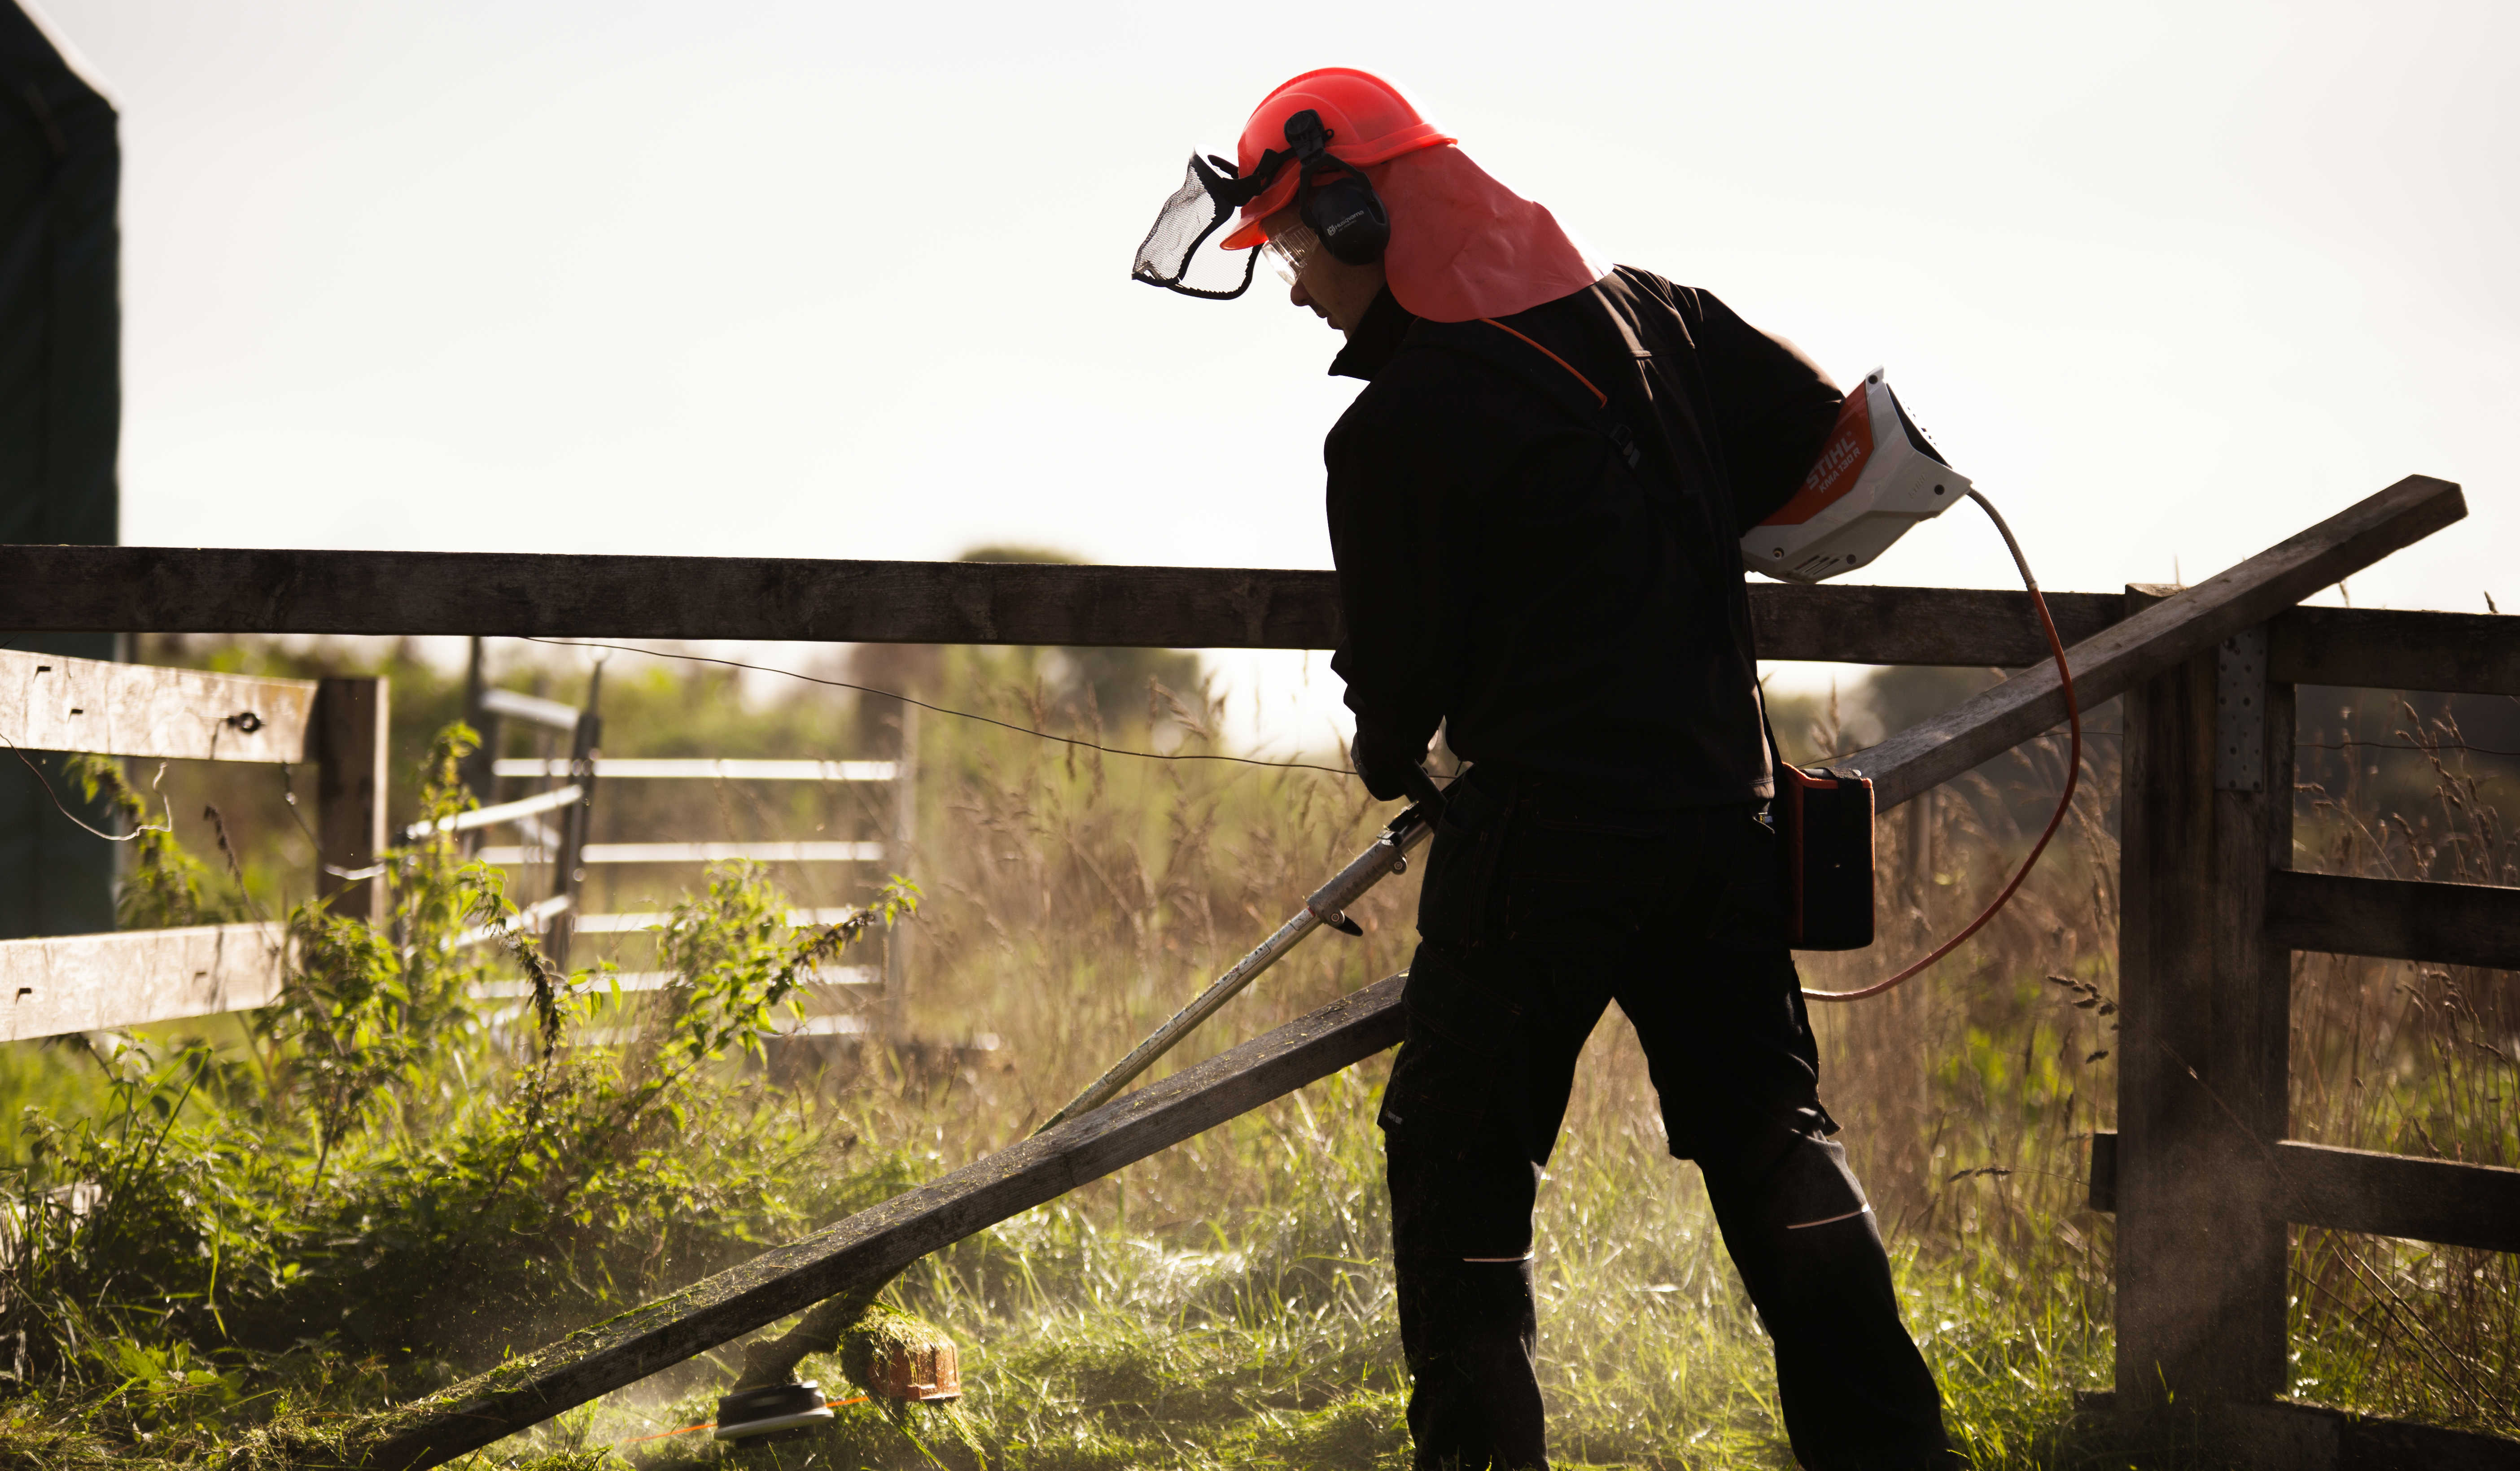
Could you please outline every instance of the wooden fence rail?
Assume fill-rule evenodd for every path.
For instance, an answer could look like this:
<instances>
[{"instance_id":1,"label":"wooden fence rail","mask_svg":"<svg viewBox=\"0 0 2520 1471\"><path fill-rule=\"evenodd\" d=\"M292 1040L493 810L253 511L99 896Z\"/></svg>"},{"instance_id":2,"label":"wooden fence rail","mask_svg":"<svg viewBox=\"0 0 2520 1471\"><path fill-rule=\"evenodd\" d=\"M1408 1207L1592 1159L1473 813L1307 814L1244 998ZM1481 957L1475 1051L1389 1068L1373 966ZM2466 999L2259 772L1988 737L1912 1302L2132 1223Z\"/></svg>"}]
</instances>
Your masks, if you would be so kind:
<instances>
[{"instance_id":1,"label":"wooden fence rail","mask_svg":"<svg viewBox=\"0 0 2520 1471\"><path fill-rule=\"evenodd\" d=\"M2336 1147L2296 1140L2274 1141L2267 1163L2277 1183L2278 1214L2286 1223L2503 1252L2520 1252L2520 1169ZM2119 1135L2105 1131L2093 1137L2089 1200L2095 1211L2116 1212Z\"/></svg>"},{"instance_id":2,"label":"wooden fence rail","mask_svg":"<svg viewBox=\"0 0 2520 1471\"><path fill-rule=\"evenodd\" d=\"M2344 954L2502 969L2520 969L2520 889L2453 882L2398 880L2280 870L2268 874L2266 916L2269 940L2286 950Z\"/></svg>"},{"instance_id":3,"label":"wooden fence rail","mask_svg":"<svg viewBox=\"0 0 2520 1471\"><path fill-rule=\"evenodd\" d=\"M0 626L36 630L295 634L452 634L556 638L1011 644L1130 646L1331 648L1339 642L1335 580L1328 571L769 558L0 546ZM1749 592L1756 642L1764 659L2023 668L2048 656L2025 594L1993 590L1757 584ZM2520 660L2488 615L2293 608L2274 617L2274 673L2285 683L2520 693ZM2126 616L2121 594L2049 593L2065 642L2078 645ZM2455 487L2414 476L2437 501Z\"/></svg>"},{"instance_id":4,"label":"wooden fence rail","mask_svg":"<svg viewBox=\"0 0 2520 1471\"><path fill-rule=\"evenodd\" d=\"M8 996L0 1038L10 1042L213 1015L270 1005L278 999L287 967L285 929L278 923L246 923L0 941L0 989Z\"/></svg>"},{"instance_id":5,"label":"wooden fence rail","mask_svg":"<svg viewBox=\"0 0 2520 1471\"><path fill-rule=\"evenodd\" d=\"M2279 1214L2295 1224L2505 1252L2520 1252L2520 1170L2285 1140L2276 1143L2272 1167L2279 1185Z\"/></svg>"},{"instance_id":6,"label":"wooden fence rail","mask_svg":"<svg viewBox=\"0 0 2520 1471\"><path fill-rule=\"evenodd\" d=\"M2264 622L2312 594L2465 515L2465 504L2457 485L2413 475L2245 561L2131 615L2074 646L2069 659L2078 697L2087 707L2107 700L2227 638ZM2052 664L2037 663L1941 716L1909 729L1833 766L1873 780L1878 803L1885 809L1967 772L1993 756L2062 723L2068 714L2059 673Z\"/></svg>"},{"instance_id":7,"label":"wooden fence rail","mask_svg":"<svg viewBox=\"0 0 2520 1471\"><path fill-rule=\"evenodd\" d=\"M86 752L116 757L292 763L305 761L307 736L319 686L316 681L247 677L0 649L0 737L21 749Z\"/></svg>"}]
</instances>

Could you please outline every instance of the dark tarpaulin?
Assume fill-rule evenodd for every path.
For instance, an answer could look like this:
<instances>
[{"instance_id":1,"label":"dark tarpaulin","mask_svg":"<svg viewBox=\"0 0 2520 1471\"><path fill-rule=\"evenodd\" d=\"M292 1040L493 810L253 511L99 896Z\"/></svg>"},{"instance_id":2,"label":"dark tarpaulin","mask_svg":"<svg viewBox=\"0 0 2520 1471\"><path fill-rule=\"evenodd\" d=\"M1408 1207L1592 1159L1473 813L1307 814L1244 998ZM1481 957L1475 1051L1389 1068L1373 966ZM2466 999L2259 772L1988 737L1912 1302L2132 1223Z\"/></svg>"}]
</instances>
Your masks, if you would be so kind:
<instances>
[{"instance_id":1,"label":"dark tarpaulin","mask_svg":"<svg viewBox=\"0 0 2520 1471\"><path fill-rule=\"evenodd\" d=\"M119 330L117 203L119 157L116 113L16 4L0 0L0 542L112 544L118 540ZM115 846L77 830L15 755L0 755L0 937L112 929ZM0 635L8 647L95 658L115 656L114 635ZM63 801L100 826L101 815L73 798L55 758L36 757Z\"/></svg>"}]
</instances>

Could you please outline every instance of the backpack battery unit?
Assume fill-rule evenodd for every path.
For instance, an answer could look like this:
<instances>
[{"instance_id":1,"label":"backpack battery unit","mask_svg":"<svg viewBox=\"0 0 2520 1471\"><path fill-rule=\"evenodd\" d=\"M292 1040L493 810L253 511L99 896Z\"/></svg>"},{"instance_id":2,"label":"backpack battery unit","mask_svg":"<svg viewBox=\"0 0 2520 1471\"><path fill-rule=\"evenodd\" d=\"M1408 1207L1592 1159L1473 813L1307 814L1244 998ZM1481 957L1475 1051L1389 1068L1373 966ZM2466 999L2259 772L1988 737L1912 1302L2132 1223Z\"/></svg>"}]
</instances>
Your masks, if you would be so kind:
<instances>
[{"instance_id":1,"label":"backpack battery unit","mask_svg":"<svg viewBox=\"0 0 2520 1471\"><path fill-rule=\"evenodd\" d=\"M1743 561L1748 568L1784 581L1812 584L1860 566L1868 566L1912 527L1964 498L1972 482L1948 465L1915 426L1876 368L1846 400L1819 457L1799 490L1780 508L1742 538Z\"/></svg>"}]
</instances>

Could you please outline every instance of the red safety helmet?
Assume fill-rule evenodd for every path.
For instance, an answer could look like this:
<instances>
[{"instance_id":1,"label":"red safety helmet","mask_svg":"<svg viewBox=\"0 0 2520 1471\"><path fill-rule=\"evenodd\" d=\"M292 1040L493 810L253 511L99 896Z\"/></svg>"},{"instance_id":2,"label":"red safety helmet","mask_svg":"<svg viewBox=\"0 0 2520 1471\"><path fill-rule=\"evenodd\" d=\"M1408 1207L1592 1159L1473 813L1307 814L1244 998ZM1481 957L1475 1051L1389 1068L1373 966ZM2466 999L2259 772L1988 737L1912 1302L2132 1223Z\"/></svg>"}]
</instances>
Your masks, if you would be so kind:
<instances>
[{"instance_id":1,"label":"red safety helmet","mask_svg":"<svg viewBox=\"0 0 2520 1471\"><path fill-rule=\"evenodd\" d=\"M1271 153L1286 147L1288 119L1307 109L1317 112L1329 133L1328 155L1360 170L1414 151L1458 142L1429 122L1387 81L1357 68L1331 67L1305 72L1273 90L1251 114L1238 144L1238 175L1248 180ZM1299 170L1282 166L1261 195L1242 204L1235 230L1218 244L1226 250L1256 247L1267 238L1263 222L1288 204L1298 185Z\"/></svg>"},{"instance_id":2,"label":"red safety helmet","mask_svg":"<svg viewBox=\"0 0 2520 1471\"><path fill-rule=\"evenodd\" d=\"M1166 201L1132 261L1132 279L1194 297L1233 300L1250 287L1269 217L1298 202L1330 255L1358 264L1379 259L1397 302L1418 316L1446 323L1511 314L1583 289L1605 275L1544 206L1511 192L1463 155L1454 138L1429 123L1389 84L1360 69L1333 67L1306 72L1273 90L1250 116L1238 142L1238 160L1191 155L1181 184Z\"/></svg>"}]
</instances>

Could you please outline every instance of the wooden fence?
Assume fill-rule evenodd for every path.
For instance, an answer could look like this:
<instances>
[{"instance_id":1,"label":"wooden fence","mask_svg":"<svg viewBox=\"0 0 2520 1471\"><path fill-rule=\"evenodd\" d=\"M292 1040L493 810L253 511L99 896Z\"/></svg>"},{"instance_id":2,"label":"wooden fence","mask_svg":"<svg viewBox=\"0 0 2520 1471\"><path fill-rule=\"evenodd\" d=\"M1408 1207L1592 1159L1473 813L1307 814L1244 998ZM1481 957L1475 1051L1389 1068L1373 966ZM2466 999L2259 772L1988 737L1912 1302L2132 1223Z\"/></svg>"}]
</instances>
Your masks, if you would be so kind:
<instances>
[{"instance_id":1,"label":"wooden fence","mask_svg":"<svg viewBox=\"0 0 2520 1471\"><path fill-rule=\"evenodd\" d=\"M547 814L562 818L559 832L522 845L479 847L477 856L496 865L540 864L553 870L552 893L519 909L518 922L564 963L572 934L635 932L663 922L661 914L580 914L577 900L584 866L611 863L699 864L737 858L770 862L880 862L914 840L901 761L608 760L593 754L601 724L587 711L509 691L480 691L488 720L520 719L557 727L572 738L572 756L474 762L474 777L541 779L545 790L391 834L385 825L388 683L381 678L283 679L88 660L0 649L0 739L23 751L75 751L125 758L208 760L309 767L313 778L317 884L336 912L382 923L389 895L374 869L391 839L418 840L430 826L479 837L504 825L545 831ZM0 1042L193 1019L268 1006L278 998L291 959L285 924L267 921L0 941ZM887 841L595 844L588 827L596 779L878 781L894 787ZM908 946L888 943L882 966L824 967L821 984L864 994L851 1014L810 1017L787 1035L850 1035L888 1028L902 1009ZM837 922L856 911L847 907L795 912L794 924ZM624 990L656 989L663 975L637 971L614 978ZM491 983L483 995L512 995L508 983ZM462 943L492 939L483 929Z\"/></svg>"},{"instance_id":2,"label":"wooden fence","mask_svg":"<svg viewBox=\"0 0 2520 1471\"><path fill-rule=\"evenodd\" d=\"M2282 1244L2288 1220L2510 1249L2520 1172L2321 1148L2283 1139L2286 951L2313 947L2506 966L2520 963L2520 891L2289 874L2290 688L2305 684L2520 694L2520 624L2494 616L2300 608L2298 602L2465 514L2458 487L2417 475L2191 589L2050 595L2085 703L2131 693L2120 1137L2094 1143L2093 1200L2119 1212L2121 1410L2142 1424L2202 1406L2240 1458L2293 1466L2515 1465L2520 1449L2504 1442L2335 1415L2282 1403ZM0 547L0 627L246 633L367 633L1321 648L1337 642L1336 595L1326 572L688 558ZM431 1466L803 1309L1391 1046L1401 1030L1396 977L878 1207L409 1406L364 1449L378 1467ZM1755 586L1751 603L1763 658L2026 667L1989 691L1843 764L1873 778L1886 807L1911 798L2058 724L2064 700L2023 595L1966 590Z\"/></svg>"}]
</instances>

